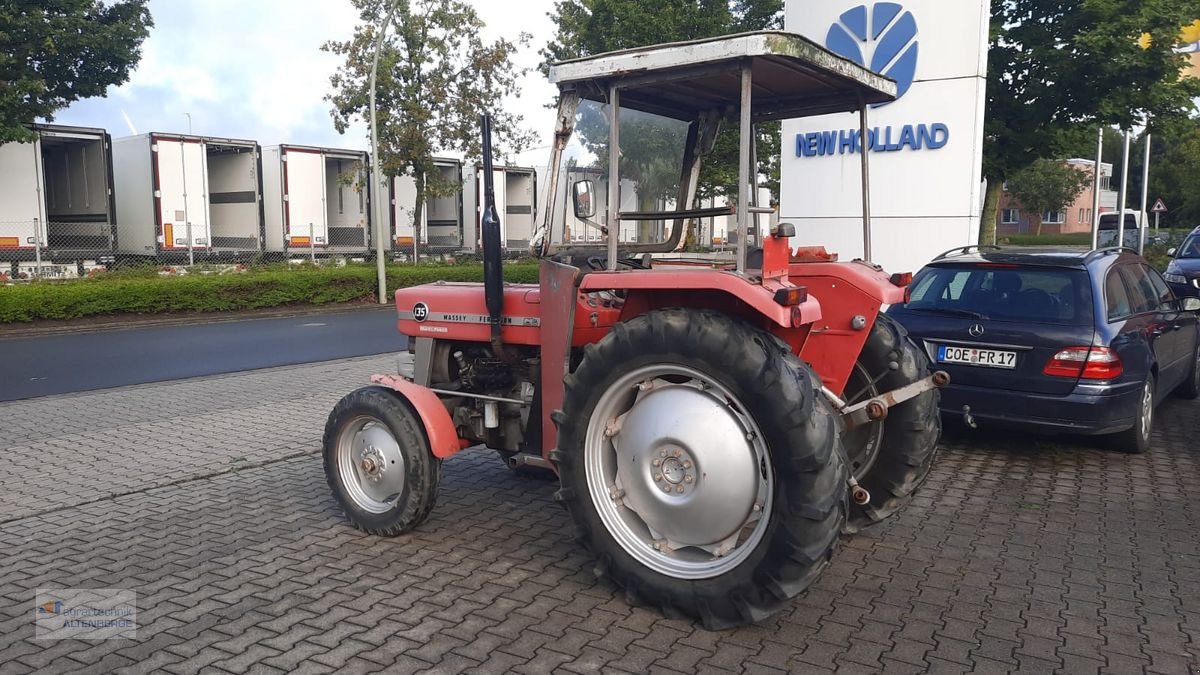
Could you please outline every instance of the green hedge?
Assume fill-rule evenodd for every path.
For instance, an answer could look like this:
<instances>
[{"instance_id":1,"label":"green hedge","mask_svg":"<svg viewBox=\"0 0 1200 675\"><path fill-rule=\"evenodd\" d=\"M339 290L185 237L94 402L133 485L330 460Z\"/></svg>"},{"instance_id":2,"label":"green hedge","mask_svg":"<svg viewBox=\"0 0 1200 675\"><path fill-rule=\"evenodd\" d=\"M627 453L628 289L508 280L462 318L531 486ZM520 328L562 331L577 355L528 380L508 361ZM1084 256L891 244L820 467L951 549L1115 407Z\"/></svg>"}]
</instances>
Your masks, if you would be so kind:
<instances>
[{"instance_id":1,"label":"green hedge","mask_svg":"<svg viewBox=\"0 0 1200 675\"><path fill-rule=\"evenodd\" d=\"M302 267L291 269L277 268L222 275L188 275L176 277L144 277L118 274L63 282L46 281L0 287L0 322L26 322L44 319L65 319L123 313L148 314L196 311L233 311L302 304L320 304L371 300L375 298L377 280L375 267L368 265L356 265L338 268ZM437 281L482 281L482 265L439 265L435 266L388 266L388 290ZM537 264L522 263L504 266L506 282L533 282L537 280Z\"/></svg>"},{"instance_id":2,"label":"green hedge","mask_svg":"<svg viewBox=\"0 0 1200 675\"><path fill-rule=\"evenodd\" d=\"M1091 232L1085 232L1081 233L1055 234L1019 234L999 235L998 240L1001 245L1024 246L1070 246L1074 245L1091 246Z\"/></svg>"}]
</instances>

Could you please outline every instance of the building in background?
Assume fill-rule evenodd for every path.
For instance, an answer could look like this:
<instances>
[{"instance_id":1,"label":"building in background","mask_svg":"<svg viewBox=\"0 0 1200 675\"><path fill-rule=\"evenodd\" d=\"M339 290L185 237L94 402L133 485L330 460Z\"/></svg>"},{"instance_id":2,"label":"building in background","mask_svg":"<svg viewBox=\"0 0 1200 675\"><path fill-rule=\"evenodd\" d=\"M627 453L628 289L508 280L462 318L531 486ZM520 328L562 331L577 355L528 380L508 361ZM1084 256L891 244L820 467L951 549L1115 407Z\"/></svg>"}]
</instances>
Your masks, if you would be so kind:
<instances>
[{"instance_id":1,"label":"building in background","mask_svg":"<svg viewBox=\"0 0 1200 675\"><path fill-rule=\"evenodd\" d=\"M1009 234L1036 233L1040 222L1042 234L1065 234L1091 231L1093 224L1093 183L1089 181L1088 185L1076 198L1073 203L1058 212L1034 213L1025 208L1005 189L1002 193L997 218L997 235L1001 236ZM1111 163L1102 163L1100 177L1100 213L1116 210L1118 194L1113 176L1113 167ZM1071 159L1065 162L1092 177L1095 160Z\"/></svg>"}]
</instances>

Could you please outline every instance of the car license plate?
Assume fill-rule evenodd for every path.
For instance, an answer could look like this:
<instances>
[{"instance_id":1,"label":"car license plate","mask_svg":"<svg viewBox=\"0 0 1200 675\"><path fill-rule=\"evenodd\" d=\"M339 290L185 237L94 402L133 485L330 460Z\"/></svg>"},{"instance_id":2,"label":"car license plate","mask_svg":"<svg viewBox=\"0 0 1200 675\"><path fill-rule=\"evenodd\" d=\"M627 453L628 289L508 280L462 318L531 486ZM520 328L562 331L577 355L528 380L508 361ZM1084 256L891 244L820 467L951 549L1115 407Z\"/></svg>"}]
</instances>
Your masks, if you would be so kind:
<instances>
[{"instance_id":1,"label":"car license plate","mask_svg":"<svg viewBox=\"0 0 1200 675\"><path fill-rule=\"evenodd\" d=\"M942 363L951 363L1007 369L1015 369L1017 352L943 345L938 347L937 360Z\"/></svg>"}]
</instances>

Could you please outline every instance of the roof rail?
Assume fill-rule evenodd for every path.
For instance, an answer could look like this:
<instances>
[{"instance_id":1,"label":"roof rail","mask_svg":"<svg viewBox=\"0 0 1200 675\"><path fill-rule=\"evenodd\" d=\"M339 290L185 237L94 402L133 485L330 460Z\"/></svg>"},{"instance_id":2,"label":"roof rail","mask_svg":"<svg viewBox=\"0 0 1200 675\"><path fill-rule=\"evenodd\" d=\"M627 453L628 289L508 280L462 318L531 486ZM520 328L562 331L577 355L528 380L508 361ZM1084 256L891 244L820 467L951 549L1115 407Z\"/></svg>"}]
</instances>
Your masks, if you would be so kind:
<instances>
[{"instance_id":1,"label":"roof rail","mask_svg":"<svg viewBox=\"0 0 1200 675\"><path fill-rule=\"evenodd\" d=\"M967 245L950 249L940 254L934 258L935 261L949 257L952 255L963 255L969 252L973 249L984 250L1002 250L1002 247L995 245Z\"/></svg>"},{"instance_id":2,"label":"roof rail","mask_svg":"<svg viewBox=\"0 0 1200 675\"><path fill-rule=\"evenodd\" d=\"M1113 247L1108 247L1095 249L1089 252L1084 259L1084 263L1089 262L1096 258L1110 254L1124 252L1130 252L1138 255L1142 255L1135 248L1120 246L1115 246Z\"/></svg>"}]
</instances>

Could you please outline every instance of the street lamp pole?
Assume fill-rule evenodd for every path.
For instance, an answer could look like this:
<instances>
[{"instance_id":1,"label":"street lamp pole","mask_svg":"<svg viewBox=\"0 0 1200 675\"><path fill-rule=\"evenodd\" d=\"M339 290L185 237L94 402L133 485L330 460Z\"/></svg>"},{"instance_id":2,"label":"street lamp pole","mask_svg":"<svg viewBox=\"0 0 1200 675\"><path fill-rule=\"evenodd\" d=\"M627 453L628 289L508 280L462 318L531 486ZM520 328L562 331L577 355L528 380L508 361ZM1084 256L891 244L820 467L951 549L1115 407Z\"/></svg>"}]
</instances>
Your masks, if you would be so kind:
<instances>
[{"instance_id":1,"label":"street lamp pole","mask_svg":"<svg viewBox=\"0 0 1200 675\"><path fill-rule=\"evenodd\" d=\"M379 56L386 33L400 4L399 0L393 0L375 42L370 74L369 93L369 106L371 141L371 161L370 172L372 184L372 192L382 192L383 182L380 177L376 101L376 85ZM386 274L384 254L385 244L385 230L384 219L380 213L379 203L386 201L380 194L372 202L372 207L375 225L375 237L378 295L380 304L389 305L386 293Z\"/></svg>"}]
</instances>

